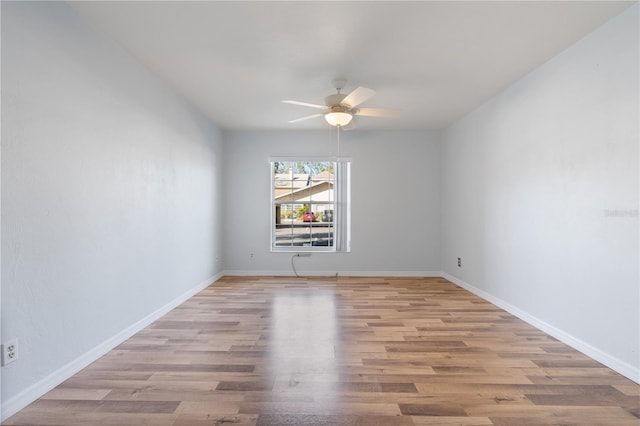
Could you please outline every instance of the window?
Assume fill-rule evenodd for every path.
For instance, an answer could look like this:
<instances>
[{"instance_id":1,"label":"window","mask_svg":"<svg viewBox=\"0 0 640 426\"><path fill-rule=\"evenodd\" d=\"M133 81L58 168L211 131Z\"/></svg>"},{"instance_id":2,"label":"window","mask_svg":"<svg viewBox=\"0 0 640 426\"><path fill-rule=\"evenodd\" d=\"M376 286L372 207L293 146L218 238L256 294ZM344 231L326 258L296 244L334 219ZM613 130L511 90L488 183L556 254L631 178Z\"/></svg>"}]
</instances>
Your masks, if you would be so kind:
<instances>
[{"instance_id":1,"label":"window","mask_svg":"<svg viewBox=\"0 0 640 426\"><path fill-rule=\"evenodd\" d=\"M316 160L312 161L300 160L275 160L270 162L271 168L272 240L271 247L272 251L314 251L343 252L350 251L350 204L349 200L350 180L350 161Z\"/></svg>"}]
</instances>

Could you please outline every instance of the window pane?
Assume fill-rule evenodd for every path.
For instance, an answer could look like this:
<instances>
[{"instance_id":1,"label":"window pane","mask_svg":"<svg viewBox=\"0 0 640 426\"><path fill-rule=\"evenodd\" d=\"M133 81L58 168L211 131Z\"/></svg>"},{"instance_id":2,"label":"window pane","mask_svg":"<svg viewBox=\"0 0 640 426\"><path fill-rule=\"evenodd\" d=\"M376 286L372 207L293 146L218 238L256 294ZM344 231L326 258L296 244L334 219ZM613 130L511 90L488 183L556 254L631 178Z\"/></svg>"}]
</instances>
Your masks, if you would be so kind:
<instances>
[{"instance_id":1,"label":"window pane","mask_svg":"<svg viewBox=\"0 0 640 426\"><path fill-rule=\"evenodd\" d=\"M320 223L295 221L295 223L291 223L276 225L275 242L275 247L333 247L333 224L320 222Z\"/></svg>"},{"instance_id":2,"label":"window pane","mask_svg":"<svg viewBox=\"0 0 640 426\"><path fill-rule=\"evenodd\" d=\"M287 161L287 162L272 162L273 178L273 196L272 201L274 212L273 248L317 247L334 248L334 221L336 205L335 196L335 162Z\"/></svg>"}]
</instances>

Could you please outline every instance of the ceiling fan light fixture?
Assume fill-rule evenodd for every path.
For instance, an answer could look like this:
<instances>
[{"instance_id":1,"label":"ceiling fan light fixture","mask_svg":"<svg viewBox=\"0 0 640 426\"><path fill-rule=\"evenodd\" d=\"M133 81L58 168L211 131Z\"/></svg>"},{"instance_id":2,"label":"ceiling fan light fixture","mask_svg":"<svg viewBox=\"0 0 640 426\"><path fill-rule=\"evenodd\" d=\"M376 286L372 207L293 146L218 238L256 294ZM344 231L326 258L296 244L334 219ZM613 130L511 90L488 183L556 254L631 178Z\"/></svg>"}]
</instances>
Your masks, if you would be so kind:
<instances>
[{"instance_id":1,"label":"ceiling fan light fixture","mask_svg":"<svg viewBox=\"0 0 640 426\"><path fill-rule=\"evenodd\" d=\"M330 112L325 115L325 120L331 125L337 127L342 127L348 125L351 121L353 117L350 113L346 112L339 111L335 112Z\"/></svg>"}]
</instances>

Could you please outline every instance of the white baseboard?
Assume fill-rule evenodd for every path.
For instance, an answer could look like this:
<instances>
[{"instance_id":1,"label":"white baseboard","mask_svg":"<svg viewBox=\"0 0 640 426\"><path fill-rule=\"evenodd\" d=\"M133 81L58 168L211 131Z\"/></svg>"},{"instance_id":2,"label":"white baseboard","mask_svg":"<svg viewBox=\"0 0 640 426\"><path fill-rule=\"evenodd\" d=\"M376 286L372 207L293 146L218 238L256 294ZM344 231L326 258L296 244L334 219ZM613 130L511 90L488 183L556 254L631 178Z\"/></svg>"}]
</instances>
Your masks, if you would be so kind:
<instances>
[{"instance_id":1,"label":"white baseboard","mask_svg":"<svg viewBox=\"0 0 640 426\"><path fill-rule=\"evenodd\" d=\"M507 302L492 295L452 275L443 272L442 277L499 307L566 344L599 362L635 382L640 384L640 369L622 361L615 357L563 331L512 305Z\"/></svg>"},{"instance_id":2,"label":"white baseboard","mask_svg":"<svg viewBox=\"0 0 640 426\"><path fill-rule=\"evenodd\" d=\"M222 272L208 278L189 290L158 309L87 352L21 392L3 403L1 409L1 421L4 421L87 366L101 357L111 350L173 309L222 277Z\"/></svg>"},{"instance_id":3,"label":"white baseboard","mask_svg":"<svg viewBox=\"0 0 640 426\"><path fill-rule=\"evenodd\" d=\"M249 277L258 276L270 277L275 276L295 276L293 271L289 270L280 270L282 271L275 270L226 270L222 272L224 276L245 276Z\"/></svg>"},{"instance_id":4,"label":"white baseboard","mask_svg":"<svg viewBox=\"0 0 640 426\"><path fill-rule=\"evenodd\" d=\"M441 277L442 273L441 271L346 271L342 272L338 272L340 276L349 277Z\"/></svg>"},{"instance_id":5,"label":"white baseboard","mask_svg":"<svg viewBox=\"0 0 640 426\"><path fill-rule=\"evenodd\" d=\"M342 277L442 277L442 271L318 271L298 270L299 277L335 277L336 275ZM269 276L282 277L295 276L294 272L290 270L272 270L268 271L242 270L227 270L222 273L228 276Z\"/></svg>"}]
</instances>

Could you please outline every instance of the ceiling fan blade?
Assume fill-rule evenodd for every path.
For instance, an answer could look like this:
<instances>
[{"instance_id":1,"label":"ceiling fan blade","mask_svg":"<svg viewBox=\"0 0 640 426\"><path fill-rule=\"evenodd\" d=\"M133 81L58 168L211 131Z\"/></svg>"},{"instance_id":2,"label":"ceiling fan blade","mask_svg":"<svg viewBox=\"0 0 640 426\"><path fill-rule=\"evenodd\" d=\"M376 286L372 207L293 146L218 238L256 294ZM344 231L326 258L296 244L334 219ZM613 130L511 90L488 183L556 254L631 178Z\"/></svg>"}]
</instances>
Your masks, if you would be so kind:
<instances>
[{"instance_id":1,"label":"ceiling fan blade","mask_svg":"<svg viewBox=\"0 0 640 426\"><path fill-rule=\"evenodd\" d=\"M324 115L325 114L316 114L308 116L288 121L288 123L294 123L298 122L303 121L317 117L320 117Z\"/></svg>"},{"instance_id":2,"label":"ceiling fan blade","mask_svg":"<svg viewBox=\"0 0 640 426\"><path fill-rule=\"evenodd\" d=\"M284 100L281 102L285 103L295 105L303 106L321 109L326 109L327 107L323 105L314 104L303 102L291 100Z\"/></svg>"},{"instance_id":3,"label":"ceiling fan blade","mask_svg":"<svg viewBox=\"0 0 640 426\"><path fill-rule=\"evenodd\" d=\"M359 108L354 114L359 116L382 117L400 117L400 111L396 110L388 109L376 108Z\"/></svg>"},{"instance_id":4,"label":"ceiling fan blade","mask_svg":"<svg viewBox=\"0 0 640 426\"><path fill-rule=\"evenodd\" d=\"M352 108L353 108L369 99L374 96L376 92L374 90L364 87L359 87L350 93L342 100L341 104L345 104Z\"/></svg>"}]
</instances>

